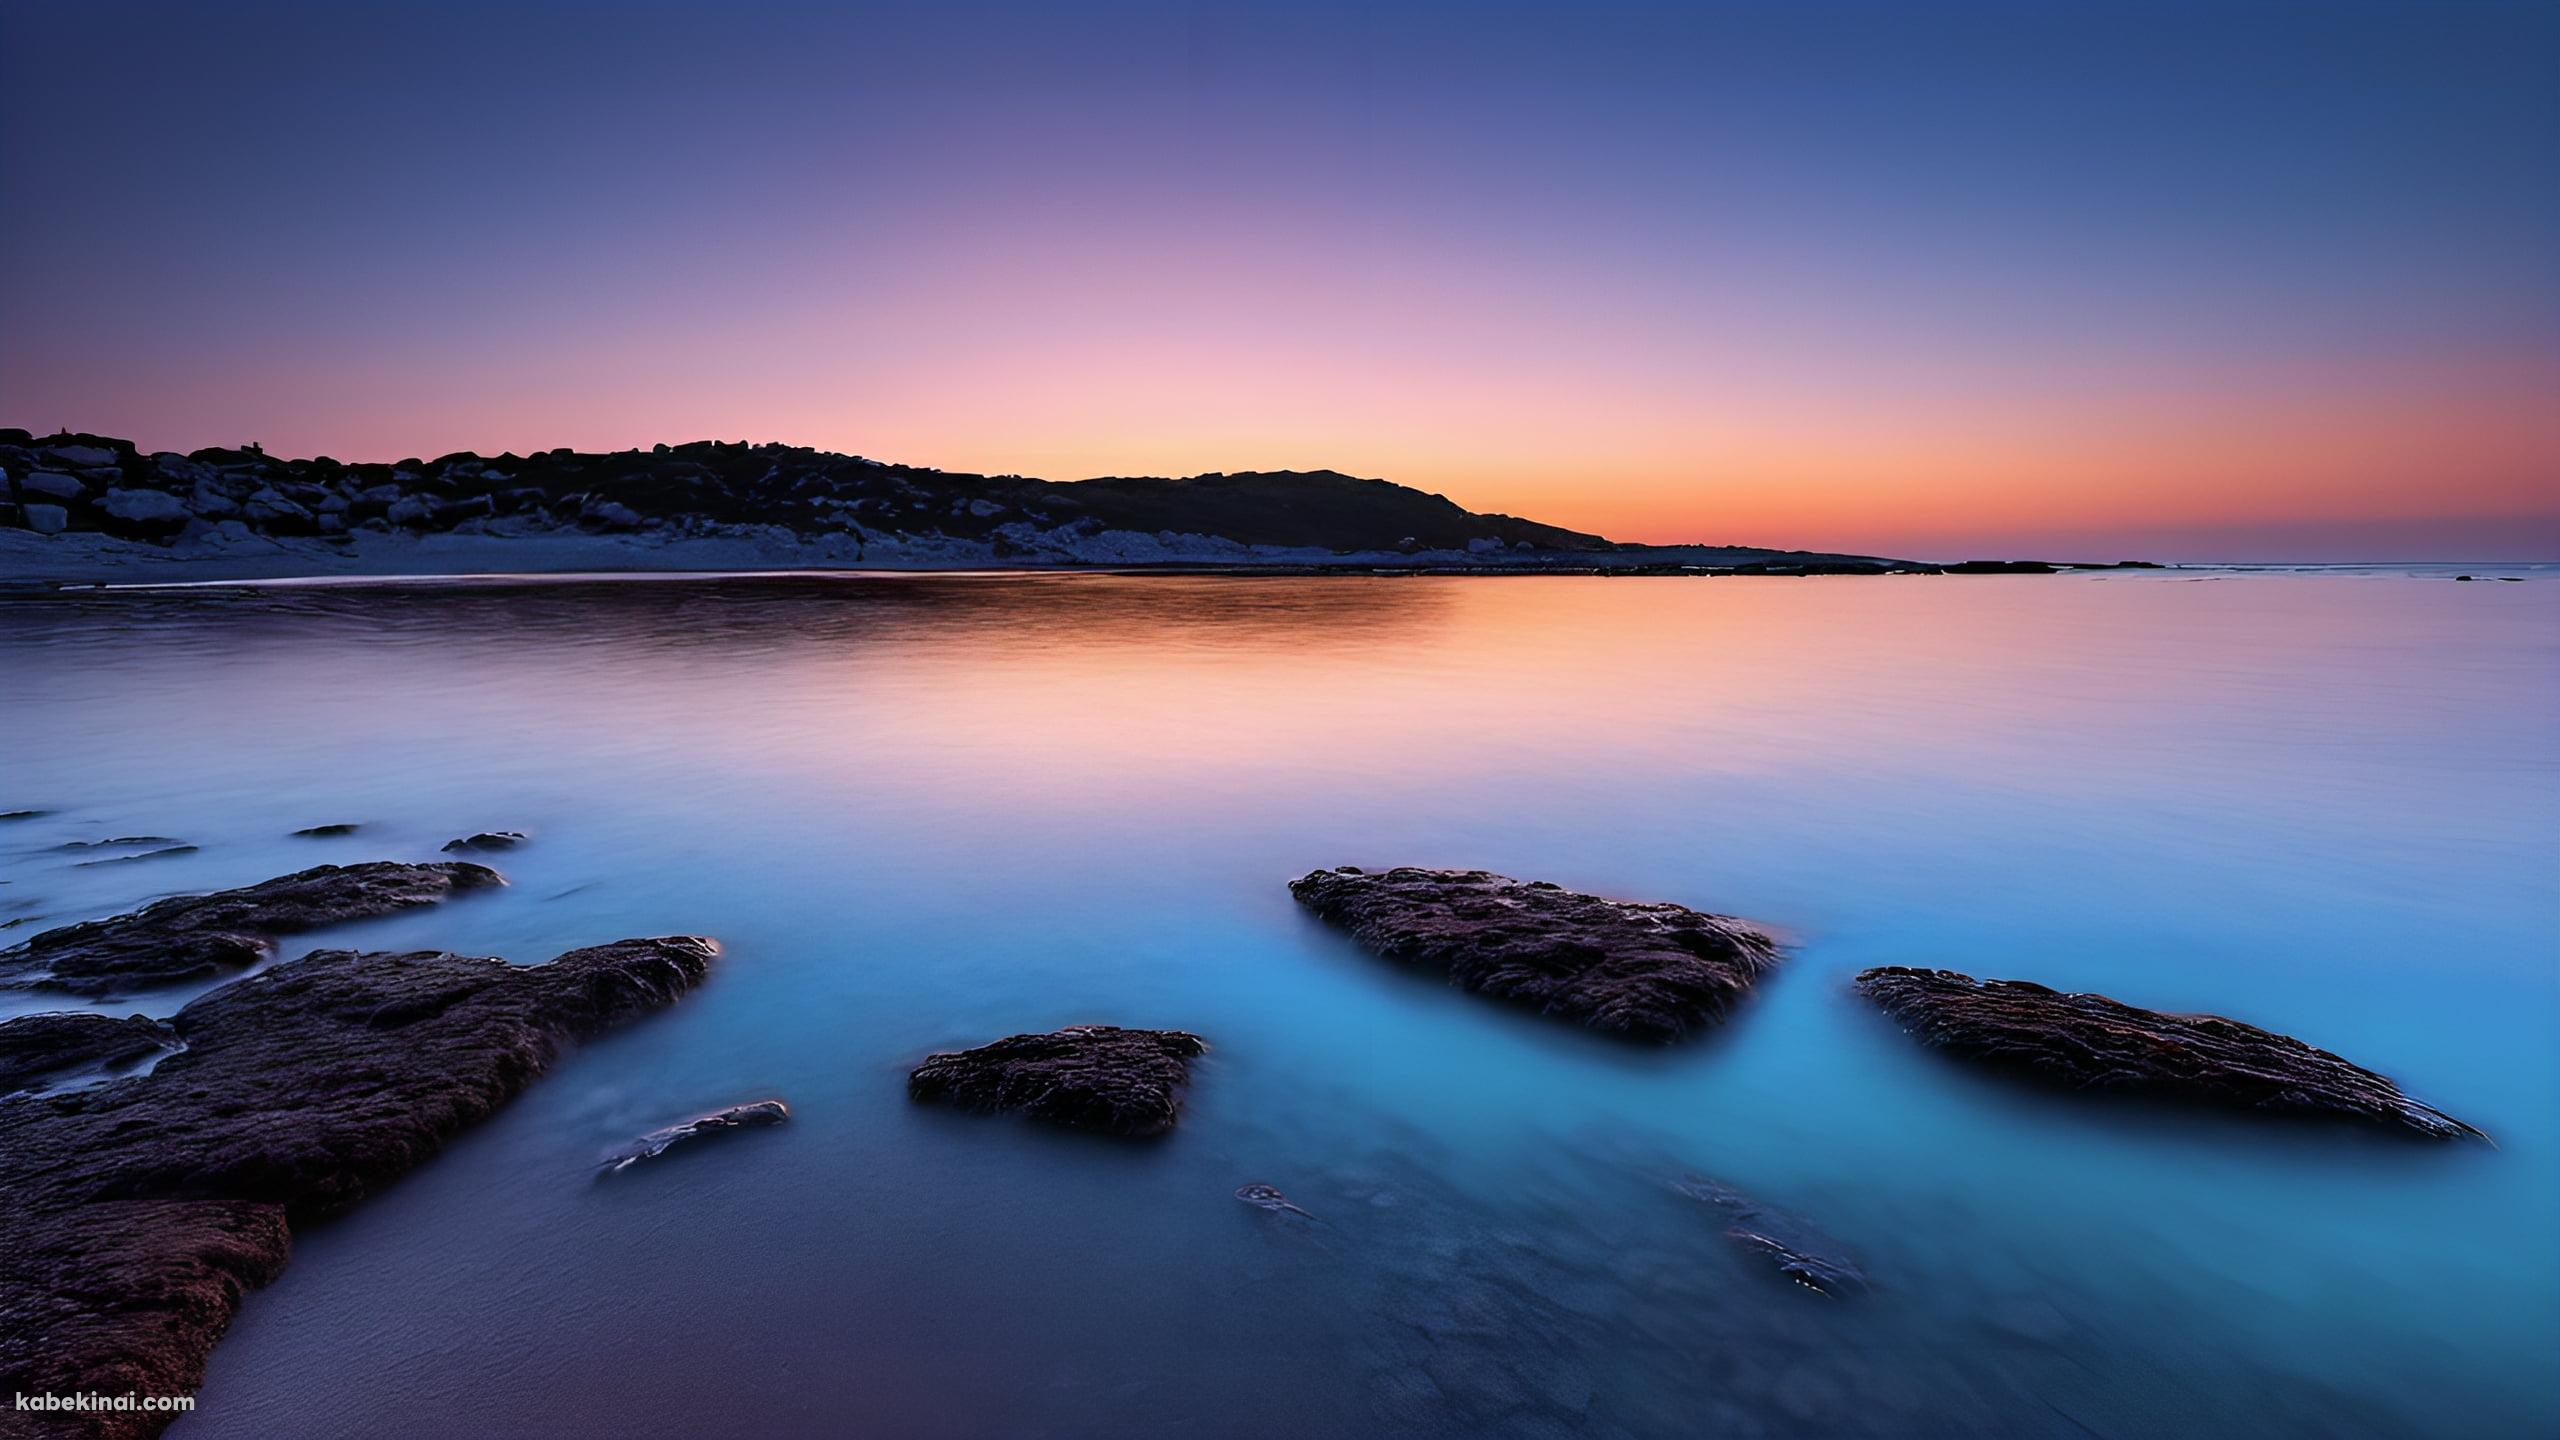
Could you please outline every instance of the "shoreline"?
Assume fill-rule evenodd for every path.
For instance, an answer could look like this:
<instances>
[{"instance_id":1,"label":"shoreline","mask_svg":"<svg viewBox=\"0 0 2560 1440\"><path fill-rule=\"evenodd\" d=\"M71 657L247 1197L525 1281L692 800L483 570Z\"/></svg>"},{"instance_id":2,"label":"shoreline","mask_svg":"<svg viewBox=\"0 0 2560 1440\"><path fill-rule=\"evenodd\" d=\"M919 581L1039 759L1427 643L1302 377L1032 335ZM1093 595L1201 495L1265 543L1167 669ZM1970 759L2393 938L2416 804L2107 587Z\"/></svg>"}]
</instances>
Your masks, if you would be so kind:
<instances>
[{"instance_id":1,"label":"shoreline","mask_svg":"<svg viewBox=\"0 0 2560 1440\"><path fill-rule=\"evenodd\" d=\"M983 547L873 545L850 555L839 545L759 534L682 536L591 534L536 536L362 534L336 540L261 537L222 545L165 546L97 534L42 535L0 529L0 595L263 586L350 586L409 583L551 583L912 576L1440 577L1762 578L2026 575L2141 575L2195 579L2240 575L2420 575L2512 581L2547 576L2556 561L2224 562L1917 561L1830 553L1705 546L1630 547L1610 552L1538 552L1490 557L1459 552L1311 552L1303 550L1047 562L986 553Z\"/></svg>"},{"instance_id":2,"label":"shoreline","mask_svg":"<svg viewBox=\"0 0 2560 1440\"><path fill-rule=\"evenodd\" d=\"M831 538L806 540L768 533L671 537L611 534L529 536L361 534L335 539L254 537L223 544L167 546L91 533L43 536L0 530L0 590L177 588L200 585L387 580L909 574L1653 576L1935 575L2168 569L2149 562L1966 561L1951 564L1835 553L1714 546L1649 546L1602 552L1532 552L1490 556L1457 551L1316 551L1302 548L1236 547L1223 553L1041 562L968 544L847 546Z\"/></svg>"}]
</instances>

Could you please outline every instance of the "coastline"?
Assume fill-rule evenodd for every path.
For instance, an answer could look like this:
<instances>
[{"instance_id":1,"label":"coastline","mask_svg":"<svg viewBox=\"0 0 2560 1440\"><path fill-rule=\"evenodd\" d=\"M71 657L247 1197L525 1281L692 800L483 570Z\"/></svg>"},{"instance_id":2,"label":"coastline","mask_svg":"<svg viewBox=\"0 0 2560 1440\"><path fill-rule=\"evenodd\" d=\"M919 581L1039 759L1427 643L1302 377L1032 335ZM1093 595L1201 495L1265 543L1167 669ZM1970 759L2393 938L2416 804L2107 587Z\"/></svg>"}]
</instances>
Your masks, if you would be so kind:
<instances>
[{"instance_id":1,"label":"coastline","mask_svg":"<svg viewBox=\"0 0 2560 1440\"><path fill-rule=\"evenodd\" d=\"M1049 558L1007 554L988 544L940 537L878 537L859 545L839 536L803 537L768 527L728 534L579 533L520 536L364 532L326 539L243 536L172 546L83 532L47 536L0 529L0 589L160 586L294 580L444 578L498 575L889 573L1347 574L1552 575L1832 575L2046 573L2063 571L2166 568L2140 562L2090 563L2023 561L1939 563L1873 556L1721 546L1628 546L1601 552L1332 551L1306 547L1250 546L1195 536L1130 537L1144 542L1086 556Z\"/></svg>"}]
</instances>

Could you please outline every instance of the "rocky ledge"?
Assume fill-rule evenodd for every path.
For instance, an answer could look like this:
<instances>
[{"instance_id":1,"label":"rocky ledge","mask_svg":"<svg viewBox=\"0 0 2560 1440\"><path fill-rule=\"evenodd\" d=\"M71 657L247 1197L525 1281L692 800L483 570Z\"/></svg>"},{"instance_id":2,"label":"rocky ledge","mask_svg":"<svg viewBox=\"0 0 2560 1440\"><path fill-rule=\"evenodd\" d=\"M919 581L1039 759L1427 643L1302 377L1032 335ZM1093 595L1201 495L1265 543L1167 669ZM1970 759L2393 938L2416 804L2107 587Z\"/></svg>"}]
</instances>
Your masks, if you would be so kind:
<instances>
[{"instance_id":1,"label":"rocky ledge","mask_svg":"<svg viewBox=\"0 0 2560 1440\"><path fill-rule=\"evenodd\" d=\"M2340 1119L2437 1139L2485 1137L2478 1129L2406 1096L2390 1079L2301 1041L2221 1016L2150 1011L2095 994L2067 993L2021 980L1983 980L1951 971L1882 966L1860 974L1857 989L1917 1039L1941 1051L2050 1085L2082 1091L2143 1095L2260 1112Z\"/></svg>"},{"instance_id":2,"label":"rocky ledge","mask_svg":"<svg viewBox=\"0 0 2560 1440\"><path fill-rule=\"evenodd\" d=\"M1305 875L1289 886L1298 902L1390 962L1441 972L1459 987L1633 1041L1671 1042L1699 1033L1722 1019L1780 955L1775 939L1745 921L1668 904L1612 900L1478 871L1401 868L1374 872L1347 867Z\"/></svg>"},{"instance_id":3,"label":"rocky ledge","mask_svg":"<svg viewBox=\"0 0 2560 1440\"><path fill-rule=\"evenodd\" d=\"M184 1048L147 1073L73 1091L0 1100L0 1212L9 1215L9 1243L0 1246L0 1392L189 1394L245 1292L273 1280L287 1261L292 1227L341 1211L412 1169L537 1078L566 1046L674 1000L702 980L717 950L704 938L665 936L571 951L538 968L443 953L318 952L218 989L182 1009L169 1023ZM15 1416L19 1435L113 1440L156 1433L167 1416L108 1414ZM0 1052L18 1024L0 1025Z\"/></svg>"},{"instance_id":4,"label":"rocky ledge","mask_svg":"<svg viewBox=\"0 0 2560 1440\"><path fill-rule=\"evenodd\" d=\"M459 892L505 884L499 873L477 864L371 862L346 866L324 865L236 889L163 900L128 914L51 929L0 953L0 987L41 987L95 998L207 977L252 966L272 953L276 937L438 903Z\"/></svg>"},{"instance_id":5,"label":"rocky ledge","mask_svg":"<svg viewBox=\"0 0 2560 1440\"><path fill-rule=\"evenodd\" d=\"M908 1091L914 1100L948 1103L979 1111L1019 1113L1069 1128L1132 1136L1156 1136L1173 1128L1192 1061L1208 1049L1198 1036L1178 1031L1130 1029L1108 1026L1076 1026L1044 1034L1015 1035L971 1050L931 1055L911 1072Z\"/></svg>"},{"instance_id":6,"label":"rocky ledge","mask_svg":"<svg viewBox=\"0 0 2560 1440\"><path fill-rule=\"evenodd\" d=\"M0 1094L11 1093L88 1067L129 1065L177 1044L175 1034L165 1023L144 1015L114 1016L101 1013L72 1011L28 1015L0 1024Z\"/></svg>"}]
</instances>

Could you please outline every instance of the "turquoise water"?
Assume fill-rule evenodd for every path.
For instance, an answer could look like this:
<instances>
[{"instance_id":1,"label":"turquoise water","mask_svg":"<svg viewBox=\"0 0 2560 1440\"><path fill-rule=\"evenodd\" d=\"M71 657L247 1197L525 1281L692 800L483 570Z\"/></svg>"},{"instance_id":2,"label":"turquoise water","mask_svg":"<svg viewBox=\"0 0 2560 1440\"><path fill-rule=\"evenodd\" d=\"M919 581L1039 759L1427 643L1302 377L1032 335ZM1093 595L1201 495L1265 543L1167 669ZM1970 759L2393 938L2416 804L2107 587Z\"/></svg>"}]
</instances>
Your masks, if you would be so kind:
<instances>
[{"instance_id":1,"label":"turquoise water","mask_svg":"<svg viewBox=\"0 0 2560 1440\"><path fill-rule=\"evenodd\" d=\"M427 856L453 834L525 829L505 893L310 938L308 945L452 948L528 961L628 933L708 932L727 947L714 981L675 1009L592 1046L391 1193L301 1237L291 1271L247 1304L179 1437L487 1435L2528 1435L2560 1430L2560 897L2560 588L2397 573L1766 580L910 577L196 592L0 600L1 807L55 810L0 833L15 932L334 859ZM1751 916L1789 935L1792 957L1723 1034L1683 1050L1626 1051L1385 969L1295 912L1285 881L1331 863L1464 865ZM2342 1052L2497 1136L2498 1146L2442 1146L2029 1094L1920 1052L1847 991L1860 967L1928 963L2241 1017ZM902 1071L924 1052L1082 1021L1191 1028L1213 1043L1174 1136L1131 1146L907 1105ZM1877 1292L1842 1304L1770 1281L1669 1180L1694 1169L1804 1216L1857 1258ZM776 1094L796 1121L595 1184L593 1162L636 1134L711 1107ZM195 843L193 854L80 869L61 842L144 832ZM1273 1182L1319 1221L1263 1214L1230 1192ZM355 838L291 840L293 828L344 820Z\"/></svg>"}]
</instances>

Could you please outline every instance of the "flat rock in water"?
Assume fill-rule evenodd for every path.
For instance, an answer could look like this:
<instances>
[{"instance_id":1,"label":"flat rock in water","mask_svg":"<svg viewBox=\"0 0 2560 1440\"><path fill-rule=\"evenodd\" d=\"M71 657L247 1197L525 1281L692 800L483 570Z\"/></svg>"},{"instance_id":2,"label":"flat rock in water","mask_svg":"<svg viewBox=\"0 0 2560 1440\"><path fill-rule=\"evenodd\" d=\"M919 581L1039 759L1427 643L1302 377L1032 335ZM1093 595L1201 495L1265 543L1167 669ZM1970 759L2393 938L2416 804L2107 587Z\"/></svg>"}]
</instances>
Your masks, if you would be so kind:
<instances>
[{"instance_id":1,"label":"flat rock in water","mask_svg":"<svg viewBox=\"0 0 2560 1440\"><path fill-rule=\"evenodd\" d=\"M1842 1256L1839 1245L1800 1217L1769 1207L1725 1183L1693 1174L1674 1182L1674 1189L1717 1210L1726 1221L1725 1238L1746 1255L1767 1265L1779 1276L1806 1289L1838 1299L1865 1293L1872 1287L1858 1266Z\"/></svg>"},{"instance_id":2,"label":"flat rock in water","mask_svg":"<svg viewBox=\"0 0 2560 1440\"><path fill-rule=\"evenodd\" d=\"M645 1134L604 1163L605 1173L616 1173L640 1162L658 1157L676 1146L700 1138L784 1123L791 1117L787 1104L776 1098L730 1107Z\"/></svg>"},{"instance_id":3,"label":"flat rock in water","mask_svg":"<svg viewBox=\"0 0 2560 1440\"><path fill-rule=\"evenodd\" d=\"M505 884L496 872L475 864L372 862L346 866L320 866L233 890L167 899L128 914L46 930L0 953L0 986L33 986L96 996L208 977L256 963L272 951L276 937L441 902L457 892Z\"/></svg>"},{"instance_id":4,"label":"flat rock in water","mask_svg":"<svg viewBox=\"0 0 2560 1440\"><path fill-rule=\"evenodd\" d=\"M1855 982L1859 991L1921 1042L1954 1055L2064 1089L2160 1097L2252 1111L2349 1120L2436 1139L2485 1137L2478 1129L2406 1096L2391 1080L2301 1041L2220 1016L2153 1011L2094 994L2061 992L2024 980L1983 980L1951 971L1884 966L1863 972Z\"/></svg>"},{"instance_id":5,"label":"flat rock in water","mask_svg":"<svg viewBox=\"0 0 2560 1440\"><path fill-rule=\"evenodd\" d=\"M0 1094L21 1090L72 1070L132 1063L177 1044L175 1033L167 1024L144 1015L114 1016L99 1012L75 1012L28 1014L0 1024Z\"/></svg>"},{"instance_id":6,"label":"flat rock in water","mask_svg":"<svg viewBox=\"0 0 2560 1440\"><path fill-rule=\"evenodd\" d=\"M1348 867L1307 874L1289 886L1297 901L1387 960L1444 973L1454 985L1625 1039L1665 1043L1698 1034L1722 1019L1779 956L1776 940L1748 922L1668 904L1611 900L1483 872L1403 868L1372 872Z\"/></svg>"},{"instance_id":7,"label":"flat rock in water","mask_svg":"<svg viewBox=\"0 0 2560 1440\"><path fill-rule=\"evenodd\" d=\"M522 832L481 832L452 840L440 848L448 853L501 851L514 848L523 843L527 838Z\"/></svg>"},{"instance_id":8,"label":"flat rock in water","mask_svg":"<svg viewBox=\"0 0 2560 1440\"><path fill-rule=\"evenodd\" d=\"M1177 1117L1180 1091L1188 1081L1191 1060L1206 1052L1206 1042L1187 1032L1078 1025L1046 1034L1018 1034L972 1050L931 1055L910 1073L910 1098L949 1103L975 1110L1020 1113L1065 1127L1134 1136L1153 1136L1172 1129Z\"/></svg>"},{"instance_id":9,"label":"flat rock in water","mask_svg":"<svg viewBox=\"0 0 2560 1440\"><path fill-rule=\"evenodd\" d=\"M168 1024L184 1047L149 1072L73 1091L0 1100L0 1213L9 1216L7 1244L0 1245L0 1392L189 1394L201 1380L205 1358L248 1291L281 1273L294 1227L342 1211L406 1173L534 1081L568 1045L672 1002L703 979L717 948L699 937L663 937L580 949L533 968L443 953L317 952L225 986L184 1007ZM117 1440L156 1433L170 1417L139 1412L78 1415L14 1414L12 1435Z\"/></svg>"},{"instance_id":10,"label":"flat rock in water","mask_svg":"<svg viewBox=\"0 0 2560 1440\"><path fill-rule=\"evenodd\" d=\"M339 822L301 828L291 832L294 838L334 838L354 834L362 827L358 822Z\"/></svg>"},{"instance_id":11,"label":"flat rock in water","mask_svg":"<svg viewBox=\"0 0 2560 1440\"><path fill-rule=\"evenodd\" d=\"M91 868L129 863L159 858L169 858L198 852L199 846L182 843L139 852L77 862L78 868Z\"/></svg>"}]
</instances>

